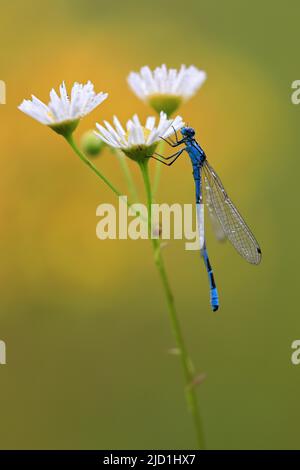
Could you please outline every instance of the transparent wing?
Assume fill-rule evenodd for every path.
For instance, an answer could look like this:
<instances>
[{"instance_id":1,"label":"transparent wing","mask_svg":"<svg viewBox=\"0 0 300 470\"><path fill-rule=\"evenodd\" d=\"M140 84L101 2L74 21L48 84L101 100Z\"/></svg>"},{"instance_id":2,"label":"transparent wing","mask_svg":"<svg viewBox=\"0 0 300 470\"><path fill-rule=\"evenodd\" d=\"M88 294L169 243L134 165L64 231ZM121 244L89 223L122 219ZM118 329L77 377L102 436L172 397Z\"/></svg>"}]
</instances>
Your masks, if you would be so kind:
<instances>
[{"instance_id":1,"label":"transparent wing","mask_svg":"<svg viewBox=\"0 0 300 470\"><path fill-rule=\"evenodd\" d=\"M219 178L207 161L205 161L202 168L206 186L206 197L208 200L211 208L219 222L226 236L241 256L245 258L249 263L258 264L261 260L261 251L257 241L251 231L234 205L228 196Z\"/></svg>"},{"instance_id":2,"label":"transparent wing","mask_svg":"<svg viewBox=\"0 0 300 470\"><path fill-rule=\"evenodd\" d=\"M204 174L205 192L206 196L205 201L208 211L210 218L212 224L213 230L218 241L222 242L226 240L226 235L216 215L212 202L211 190L206 176Z\"/></svg>"}]
</instances>

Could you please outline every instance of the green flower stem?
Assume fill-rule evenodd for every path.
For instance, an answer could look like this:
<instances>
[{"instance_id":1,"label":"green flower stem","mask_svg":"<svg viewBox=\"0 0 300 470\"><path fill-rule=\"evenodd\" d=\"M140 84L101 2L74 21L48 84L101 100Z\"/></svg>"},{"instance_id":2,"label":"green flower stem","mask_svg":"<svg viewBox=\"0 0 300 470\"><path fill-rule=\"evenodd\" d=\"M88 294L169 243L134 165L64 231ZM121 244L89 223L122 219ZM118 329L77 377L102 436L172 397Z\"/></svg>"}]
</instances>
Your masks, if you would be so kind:
<instances>
[{"instance_id":1,"label":"green flower stem","mask_svg":"<svg viewBox=\"0 0 300 470\"><path fill-rule=\"evenodd\" d=\"M137 202L138 200L138 194L137 189L135 184L129 167L127 162L127 158L123 153L122 151L118 149L114 149L115 152L119 161L120 165L125 177L130 193L131 196L133 201Z\"/></svg>"},{"instance_id":2,"label":"green flower stem","mask_svg":"<svg viewBox=\"0 0 300 470\"><path fill-rule=\"evenodd\" d=\"M64 136L66 140L71 147L74 151L85 164L110 188L118 197L122 197L122 200L124 200L123 197L124 196L120 191L116 189L113 185L97 168L85 155L78 147L75 142L72 134L66 134ZM141 220L145 221L145 218L138 210L134 210L136 216L140 216ZM127 198L126 203L129 208L131 208L132 204Z\"/></svg>"},{"instance_id":3,"label":"green flower stem","mask_svg":"<svg viewBox=\"0 0 300 470\"><path fill-rule=\"evenodd\" d=\"M78 147L75 142L72 134L68 134L64 136L67 141L71 147L74 151L85 164L103 181L118 197L122 197L123 196L121 192L116 189L113 185L97 168L84 154ZM132 205L128 201L128 206Z\"/></svg>"},{"instance_id":4,"label":"green flower stem","mask_svg":"<svg viewBox=\"0 0 300 470\"><path fill-rule=\"evenodd\" d=\"M161 172L163 164L158 161L156 161L153 185L153 191L152 189L153 196L155 196L157 192L161 176ZM164 154L165 142L161 139L158 145L157 152L157 153Z\"/></svg>"},{"instance_id":5,"label":"green flower stem","mask_svg":"<svg viewBox=\"0 0 300 470\"><path fill-rule=\"evenodd\" d=\"M199 449L205 449L205 442L200 414L199 412L198 401L195 388L195 379L194 370L187 351L175 306L173 294L171 289L161 253L160 244L159 239L152 238L152 220L151 216L152 194L148 168L148 159L144 162L140 162L140 166L147 196L148 216L148 234L151 239L153 248L155 261L163 286L168 306L170 319L178 350L179 350L185 379L186 389L186 396L189 409L192 415L197 436L197 441Z\"/></svg>"}]
</instances>

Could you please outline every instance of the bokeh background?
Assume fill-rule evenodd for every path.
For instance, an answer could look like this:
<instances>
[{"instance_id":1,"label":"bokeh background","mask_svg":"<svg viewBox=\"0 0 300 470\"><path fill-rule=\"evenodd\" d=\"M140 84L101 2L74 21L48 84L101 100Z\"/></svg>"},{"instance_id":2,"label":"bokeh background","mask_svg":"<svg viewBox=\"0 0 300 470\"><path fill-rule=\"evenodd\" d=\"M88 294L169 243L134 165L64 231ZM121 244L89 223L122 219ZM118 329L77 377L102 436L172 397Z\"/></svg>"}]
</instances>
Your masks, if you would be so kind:
<instances>
[{"instance_id":1,"label":"bokeh background","mask_svg":"<svg viewBox=\"0 0 300 470\"><path fill-rule=\"evenodd\" d=\"M299 77L299 2L194 0L185 2L151 1L44 0L1 2L0 57L0 78L7 83L7 104L0 107L1 198L0 337L7 345L7 366L0 366L0 448L57 448L85 449L96 448L191 448L195 446L193 425L185 407L181 369L178 358L167 353L174 345L161 286L153 262L150 244L146 241L99 241L95 234L97 204L115 201L114 196L84 167L60 137L16 110L19 102L33 93L47 102L49 89L65 82L93 80L96 89L110 92L110 99L81 123L76 136L115 113L124 120L137 111L143 118L152 112L127 89L126 74L148 63L152 68L163 63L177 68L182 63L193 64L207 71L208 79L197 95L179 110L185 120L195 127L212 165L217 169L228 191L255 232L263 250L263 262L258 268L245 263L228 244L219 246L208 229L208 244L221 296L221 310L215 315L209 310L206 274L196 252L186 252L182 241L171 241L164 252L186 340L198 371L208 374L198 393L208 447L212 449L300 448L299 435L300 414L299 405L300 367L291 365L291 342L300 337L300 325L298 301L298 190L300 144L299 139L300 107L291 104L291 82ZM158 201L187 203L194 200L189 159L183 157L171 169L163 168ZM126 192L117 160L107 151L97 161L98 167ZM142 187L136 167L130 163L142 195Z\"/></svg>"}]
</instances>

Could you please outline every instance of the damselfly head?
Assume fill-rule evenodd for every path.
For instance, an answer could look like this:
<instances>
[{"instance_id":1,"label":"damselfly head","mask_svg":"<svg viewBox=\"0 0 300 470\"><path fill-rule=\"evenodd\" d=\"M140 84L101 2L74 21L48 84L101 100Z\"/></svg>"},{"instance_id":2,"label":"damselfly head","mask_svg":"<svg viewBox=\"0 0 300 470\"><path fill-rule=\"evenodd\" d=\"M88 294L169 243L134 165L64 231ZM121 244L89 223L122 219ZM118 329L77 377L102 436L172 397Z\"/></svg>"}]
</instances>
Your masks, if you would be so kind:
<instances>
[{"instance_id":1,"label":"damselfly head","mask_svg":"<svg viewBox=\"0 0 300 470\"><path fill-rule=\"evenodd\" d=\"M182 127L181 130L181 134L184 136L182 137L193 138L195 134L195 130L191 127Z\"/></svg>"}]
</instances>

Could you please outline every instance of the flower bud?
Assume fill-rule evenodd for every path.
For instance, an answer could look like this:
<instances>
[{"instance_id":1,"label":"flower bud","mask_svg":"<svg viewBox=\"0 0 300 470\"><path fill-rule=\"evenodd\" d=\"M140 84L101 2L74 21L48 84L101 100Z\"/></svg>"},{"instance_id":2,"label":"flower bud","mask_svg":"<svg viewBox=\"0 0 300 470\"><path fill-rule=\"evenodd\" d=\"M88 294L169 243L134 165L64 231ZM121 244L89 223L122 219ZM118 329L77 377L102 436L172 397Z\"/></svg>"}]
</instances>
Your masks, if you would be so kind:
<instances>
[{"instance_id":1,"label":"flower bud","mask_svg":"<svg viewBox=\"0 0 300 470\"><path fill-rule=\"evenodd\" d=\"M81 147L85 154L92 157L98 156L101 152L105 144L94 134L94 131L90 130L83 134L83 135L81 139Z\"/></svg>"}]
</instances>

